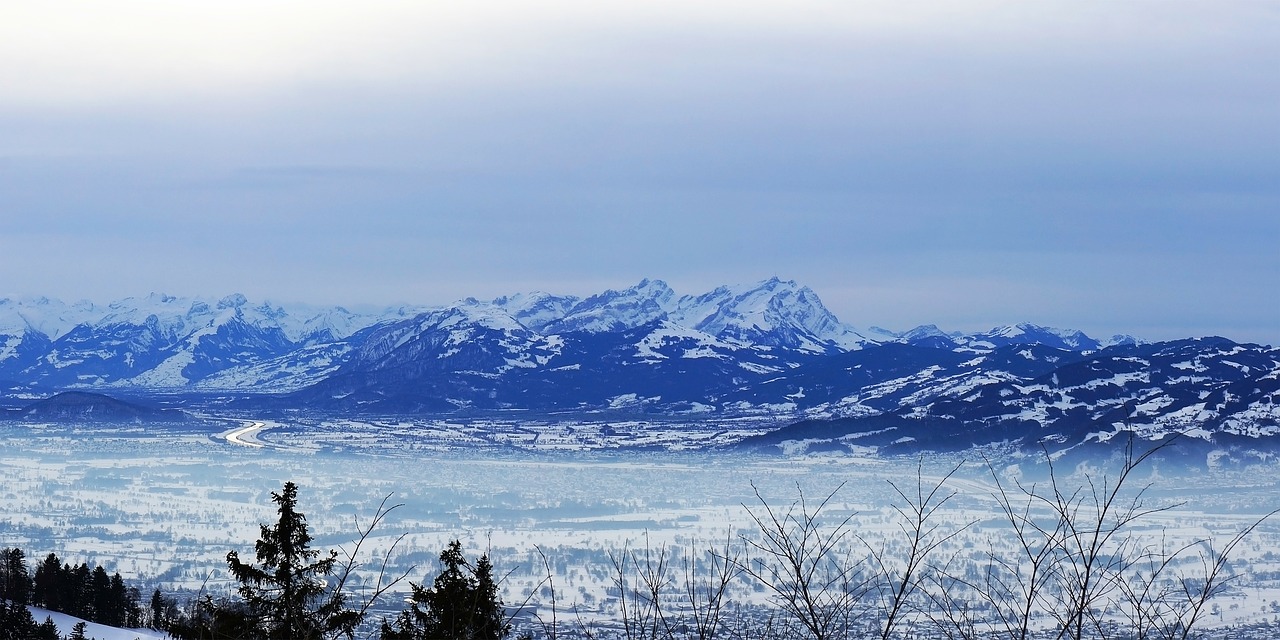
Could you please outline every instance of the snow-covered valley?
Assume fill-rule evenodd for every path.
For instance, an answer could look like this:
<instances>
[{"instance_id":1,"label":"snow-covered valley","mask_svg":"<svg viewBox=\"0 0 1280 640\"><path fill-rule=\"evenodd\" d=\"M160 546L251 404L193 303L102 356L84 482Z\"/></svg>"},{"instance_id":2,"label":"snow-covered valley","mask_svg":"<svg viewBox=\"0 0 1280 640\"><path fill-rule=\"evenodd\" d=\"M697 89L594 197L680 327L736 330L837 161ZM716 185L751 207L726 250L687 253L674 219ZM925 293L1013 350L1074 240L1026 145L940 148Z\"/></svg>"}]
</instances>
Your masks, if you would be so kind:
<instances>
[{"instance_id":1,"label":"snow-covered valley","mask_svg":"<svg viewBox=\"0 0 1280 640\"><path fill-rule=\"evenodd\" d=\"M663 550L673 556L758 534L748 510L761 508L756 492L777 508L836 491L825 513L833 524L850 515L861 540L892 545L901 534L894 506L902 503L891 484L913 488L918 464L926 484L937 481L956 464L965 463L945 486L957 495L935 518L940 527L958 532L942 549L951 562L978 562L988 553L1015 553L996 506L992 476L980 456L989 456L1000 479L1032 479L1044 471L1035 457L991 448L919 459L841 454L786 456L728 453L709 446L765 431L768 423L627 423L494 420L404 422L249 420L215 428L186 425L113 427L52 424L0 425L0 530L5 546L20 546L36 557L52 551L71 562L87 561L138 579L142 586L190 595L229 589L225 553L251 550L260 525L274 517L268 497L286 481L296 482L317 548L347 548L385 495L398 507L364 547L370 561L390 551L393 569L409 569L412 581L431 580L440 549L457 537L469 552L488 551L505 579L503 597L511 606L527 601L544 612L552 605L544 578L553 573L557 606L587 623L605 625L618 618L616 580L610 558L627 549ZM1171 508L1146 518L1132 531L1144 541L1176 547L1203 539L1219 545L1278 504L1280 465L1273 463L1241 468L1182 467L1170 461L1145 467L1135 488L1151 482L1148 499ZM1229 566L1232 579L1203 624L1215 626L1273 621L1280 612L1280 521L1268 520L1239 545ZM744 581L733 585L730 594L737 602L765 604L768 596ZM1078 483L1083 467L1063 470L1063 479ZM372 564L360 575L365 588L374 581ZM1092 473L1100 473L1108 463L1098 458Z\"/></svg>"}]
</instances>

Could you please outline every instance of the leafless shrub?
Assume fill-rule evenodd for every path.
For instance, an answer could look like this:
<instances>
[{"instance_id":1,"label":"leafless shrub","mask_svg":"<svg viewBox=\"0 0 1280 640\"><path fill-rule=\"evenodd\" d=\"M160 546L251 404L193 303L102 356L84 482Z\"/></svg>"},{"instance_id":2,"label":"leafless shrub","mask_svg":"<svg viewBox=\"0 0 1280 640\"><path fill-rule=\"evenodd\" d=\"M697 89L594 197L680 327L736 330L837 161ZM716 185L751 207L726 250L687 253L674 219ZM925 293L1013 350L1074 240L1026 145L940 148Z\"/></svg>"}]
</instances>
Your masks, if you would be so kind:
<instances>
[{"instance_id":1,"label":"leafless shrub","mask_svg":"<svg viewBox=\"0 0 1280 640\"><path fill-rule=\"evenodd\" d=\"M1043 451L1049 478L1042 484L1004 483L989 460L986 464L995 488L993 495L1014 545L1011 556L991 548L981 569L943 570L931 584L929 599L935 610L928 616L948 638L1002 638L1024 640L1041 635L1071 640L1120 638L1186 640L1205 614L1209 601L1226 587L1229 555L1251 531L1276 512L1254 521L1219 548L1209 538L1174 546L1163 536L1156 542L1140 529L1155 516L1179 506L1175 504L1154 504L1146 498L1150 485L1135 486L1135 470L1174 441L1169 439L1139 454L1130 439L1113 474L1096 471L1085 472L1079 484L1071 484L1057 472L1051 454ZM954 594L960 591L973 594L973 602L964 602Z\"/></svg>"},{"instance_id":2,"label":"leafless shrub","mask_svg":"<svg viewBox=\"0 0 1280 640\"><path fill-rule=\"evenodd\" d=\"M643 549L633 550L626 547L618 554L610 553L615 589L618 593L620 622L623 636L629 640L705 640L733 635L736 623L741 623L743 618L730 619L728 598L730 585L742 574L739 565L740 551L735 547L733 537L728 537L722 547L709 546L704 548L695 541L678 558L681 568L678 573L673 566L673 553L664 545L657 548L647 545Z\"/></svg>"},{"instance_id":3,"label":"leafless shrub","mask_svg":"<svg viewBox=\"0 0 1280 640\"><path fill-rule=\"evenodd\" d=\"M946 543L961 534L970 524L944 529L943 524L937 521L939 513L956 495L956 491L944 489L945 484L960 469L961 464L955 467L936 483L926 484L923 472L923 463L918 463L914 490L908 494L893 481L888 482L902 502L892 506L899 519L897 525L906 546L905 554L897 555L887 551L886 542L877 547L862 539L869 550L875 577L875 591L878 601L877 609L882 617L879 638L887 640L910 613L922 613L928 610L920 605L913 605L914 598L937 572L935 564L937 551Z\"/></svg>"},{"instance_id":4,"label":"leafless shrub","mask_svg":"<svg viewBox=\"0 0 1280 640\"><path fill-rule=\"evenodd\" d=\"M799 497L785 509L776 509L753 487L760 506L754 508L743 506L758 529L759 539L743 536L746 552L740 566L744 574L769 590L781 610L816 640L827 640L847 636L853 623L875 585L874 578L864 559L852 553L854 531L851 525L853 513L828 526L823 525L824 511L843 484L815 504L811 505L803 490L797 486Z\"/></svg>"},{"instance_id":5,"label":"leafless shrub","mask_svg":"<svg viewBox=\"0 0 1280 640\"><path fill-rule=\"evenodd\" d=\"M925 478L923 461L917 466L914 488L891 480L897 529L882 540L859 532L856 514L839 513L833 502L844 485L814 501L797 485L797 498L780 508L753 486L757 503L743 506L754 528L709 549L693 544L684 550L647 546L609 554L618 609L617 634L629 640L708 640L712 638L762 638L766 640L923 637L953 640L1054 638L1069 639L1189 640L1233 577L1228 560L1243 540L1276 511L1255 520L1225 542L1210 539L1176 542L1150 534L1160 515L1179 505L1148 500L1149 485L1138 483L1136 471L1167 445L1169 440L1139 454L1130 442L1112 470L1088 470L1075 477L1060 474L1048 450L1043 452L1048 477L1038 484L1004 479L987 460L998 524L984 551L957 544L977 521L954 518L958 465L936 480ZM768 593L769 606L729 601L736 586ZM577 636L595 638L613 633L579 621ZM557 638L553 587L551 624L542 626L547 637ZM542 556L551 582L550 563Z\"/></svg>"},{"instance_id":6,"label":"leafless shrub","mask_svg":"<svg viewBox=\"0 0 1280 640\"><path fill-rule=\"evenodd\" d=\"M388 494L382 500L367 524L362 525L358 516L353 516L353 523L357 536L350 550L339 548L344 559L341 569L337 572L338 578L332 590L331 598L337 599L337 604L341 604L347 592L346 586L356 569L362 566L360 558L362 549L375 529L396 509L404 504L387 505L392 495ZM378 572L371 590L367 591L356 610L358 619L363 620L369 610L379 599L407 577L416 567L410 567L397 575L388 573L390 563L396 549L407 534L401 534L377 560Z\"/></svg>"}]
</instances>

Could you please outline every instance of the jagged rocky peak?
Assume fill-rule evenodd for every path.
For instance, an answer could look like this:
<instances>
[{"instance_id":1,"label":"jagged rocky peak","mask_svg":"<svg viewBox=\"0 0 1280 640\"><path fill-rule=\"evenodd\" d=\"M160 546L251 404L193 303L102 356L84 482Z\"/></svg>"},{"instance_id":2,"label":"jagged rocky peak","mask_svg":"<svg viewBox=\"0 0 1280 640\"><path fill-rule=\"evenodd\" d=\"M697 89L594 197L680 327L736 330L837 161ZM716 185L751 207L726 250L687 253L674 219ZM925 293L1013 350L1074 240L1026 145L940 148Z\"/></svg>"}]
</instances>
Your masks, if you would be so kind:
<instances>
[{"instance_id":1,"label":"jagged rocky peak","mask_svg":"<svg viewBox=\"0 0 1280 640\"><path fill-rule=\"evenodd\" d=\"M41 296L37 298L19 299L7 298L0 302L0 335L10 335L19 336L29 333L38 333L54 341L78 326L84 324L94 324L104 312L88 300L83 300L69 305L59 300Z\"/></svg>"},{"instance_id":2,"label":"jagged rocky peak","mask_svg":"<svg viewBox=\"0 0 1280 640\"><path fill-rule=\"evenodd\" d=\"M925 324L916 327L900 334L900 337L908 341L912 341L929 338L951 338L952 336L943 331L935 324Z\"/></svg>"},{"instance_id":3,"label":"jagged rocky peak","mask_svg":"<svg viewBox=\"0 0 1280 640\"><path fill-rule=\"evenodd\" d=\"M523 325L535 331L541 332L550 324L564 317L582 300L576 296L560 296L538 291L522 293L499 297L493 300L493 304L504 309Z\"/></svg>"},{"instance_id":4,"label":"jagged rocky peak","mask_svg":"<svg viewBox=\"0 0 1280 640\"><path fill-rule=\"evenodd\" d=\"M589 297L575 304L564 317L547 325L544 330L549 333L587 332L594 333L621 331L663 319L674 307L675 292L662 280L643 279L636 285L620 291L610 290Z\"/></svg>"},{"instance_id":5,"label":"jagged rocky peak","mask_svg":"<svg viewBox=\"0 0 1280 640\"><path fill-rule=\"evenodd\" d=\"M783 281L775 277L750 285L720 286L709 292L696 296L683 296L678 302L674 318L681 323L715 335L729 325L767 329L772 327L768 316L771 301L794 292L796 288L795 281Z\"/></svg>"},{"instance_id":6,"label":"jagged rocky peak","mask_svg":"<svg viewBox=\"0 0 1280 640\"><path fill-rule=\"evenodd\" d=\"M298 334L297 341L308 344L314 344L347 338L365 325L360 316L341 306L332 306L301 315L297 315L285 313L276 317L283 318L288 317L296 320L302 316L302 321L296 330Z\"/></svg>"},{"instance_id":7,"label":"jagged rocky peak","mask_svg":"<svg viewBox=\"0 0 1280 640\"><path fill-rule=\"evenodd\" d=\"M1010 345L1039 345L1079 352L1090 352L1111 346L1147 344L1131 335L1116 335L1104 340L1097 340L1077 329L1061 329L1023 322L1015 324L998 326L986 331L968 333L956 331L948 332L933 324L924 324L904 332L895 332L875 327L870 330L872 335L886 337L885 341L897 341L918 346L969 351L982 353Z\"/></svg>"},{"instance_id":8,"label":"jagged rocky peak","mask_svg":"<svg viewBox=\"0 0 1280 640\"><path fill-rule=\"evenodd\" d=\"M217 304L218 309L234 308L238 309L247 304L248 300L242 293L235 293L222 298Z\"/></svg>"},{"instance_id":9,"label":"jagged rocky peak","mask_svg":"<svg viewBox=\"0 0 1280 640\"><path fill-rule=\"evenodd\" d=\"M22 335L31 329L30 325L21 313L21 305L19 301L8 298L0 299L0 335L9 335L18 336Z\"/></svg>"},{"instance_id":10,"label":"jagged rocky peak","mask_svg":"<svg viewBox=\"0 0 1280 640\"><path fill-rule=\"evenodd\" d=\"M609 298L621 301L625 304L633 300L644 305L651 302L658 307L667 311L673 309L672 304L675 298L675 293L665 281L656 279L652 280L645 278L635 285L620 292L609 290L600 295L600 299Z\"/></svg>"},{"instance_id":11,"label":"jagged rocky peak","mask_svg":"<svg viewBox=\"0 0 1280 640\"><path fill-rule=\"evenodd\" d=\"M958 345L957 340L962 338L962 334L948 334L934 324L925 324L914 328L898 335L897 341L916 346L944 349L955 349Z\"/></svg>"},{"instance_id":12,"label":"jagged rocky peak","mask_svg":"<svg viewBox=\"0 0 1280 640\"><path fill-rule=\"evenodd\" d=\"M775 345L821 351L830 346L846 349L855 348L874 342L838 320L825 306L813 291L792 281L773 277L751 285L722 286L700 296L683 296L679 302L672 318L677 322L720 338L758 341L764 336L771 336Z\"/></svg>"},{"instance_id":13,"label":"jagged rocky peak","mask_svg":"<svg viewBox=\"0 0 1280 640\"><path fill-rule=\"evenodd\" d=\"M420 314L412 321L421 328L446 329L469 327L479 327L503 331L524 331L528 329L514 318L507 310L491 301L481 301L471 296L452 305Z\"/></svg>"},{"instance_id":14,"label":"jagged rocky peak","mask_svg":"<svg viewBox=\"0 0 1280 640\"><path fill-rule=\"evenodd\" d=\"M253 307L252 311L256 314L264 318L278 321L288 317L290 315L282 306L274 305L268 301L265 301Z\"/></svg>"},{"instance_id":15,"label":"jagged rocky peak","mask_svg":"<svg viewBox=\"0 0 1280 640\"><path fill-rule=\"evenodd\" d=\"M901 337L901 333L876 325L872 325L866 328L867 333L875 334L880 336L896 338Z\"/></svg>"},{"instance_id":16,"label":"jagged rocky peak","mask_svg":"<svg viewBox=\"0 0 1280 640\"><path fill-rule=\"evenodd\" d=\"M972 336L975 346L990 345L994 348L1011 344L1038 344L1079 351L1097 350L1101 344L1078 330L1067 330L1048 327L1023 322L1015 325L1006 325Z\"/></svg>"},{"instance_id":17,"label":"jagged rocky peak","mask_svg":"<svg viewBox=\"0 0 1280 640\"><path fill-rule=\"evenodd\" d=\"M106 313L96 324L106 325L143 324L161 328L170 332L180 332L187 323L192 300L154 292L140 299L131 297L113 301L106 306Z\"/></svg>"},{"instance_id":18,"label":"jagged rocky peak","mask_svg":"<svg viewBox=\"0 0 1280 640\"><path fill-rule=\"evenodd\" d=\"M1134 336L1126 334L1115 334L1108 338L1100 340L1100 346L1105 347L1125 345L1132 346L1147 343Z\"/></svg>"},{"instance_id":19,"label":"jagged rocky peak","mask_svg":"<svg viewBox=\"0 0 1280 640\"><path fill-rule=\"evenodd\" d=\"M469 371L501 369L508 361L518 359L543 338L530 330L495 302L467 298L448 306L426 311L411 318L376 326L353 351L350 360L345 363L346 370L378 370L405 367L414 369L420 366L443 367L465 361Z\"/></svg>"},{"instance_id":20,"label":"jagged rocky peak","mask_svg":"<svg viewBox=\"0 0 1280 640\"><path fill-rule=\"evenodd\" d=\"M816 293L807 286L796 288L795 282L788 282L789 287L781 289L775 288L776 293L768 299L768 308L772 317L786 320L806 328L818 335L832 335L842 328L840 321L825 307Z\"/></svg>"}]
</instances>

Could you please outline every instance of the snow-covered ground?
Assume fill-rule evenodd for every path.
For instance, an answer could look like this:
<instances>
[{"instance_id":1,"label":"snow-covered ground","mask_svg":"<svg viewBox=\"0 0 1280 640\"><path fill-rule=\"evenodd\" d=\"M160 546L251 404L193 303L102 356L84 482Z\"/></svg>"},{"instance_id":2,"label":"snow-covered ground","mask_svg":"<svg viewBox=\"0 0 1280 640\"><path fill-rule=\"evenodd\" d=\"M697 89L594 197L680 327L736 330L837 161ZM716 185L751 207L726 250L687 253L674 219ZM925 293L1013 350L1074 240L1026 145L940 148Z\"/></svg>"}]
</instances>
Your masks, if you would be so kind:
<instances>
[{"instance_id":1,"label":"snow-covered ground","mask_svg":"<svg viewBox=\"0 0 1280 640\"><path fill-rule=\"evenodd\" d=\"M290 480L300 485L299 499L318 547L346 549L384 496L399 506L366 543L366 562L390 552L393 568L410 569L410 579L428 582L439 552L451 538L459 538L470 555L487 549L506 578L503 598L514 604L539 595L545 571L540 552L552 563L561 606L573 603L581 614L607 619L617 614L609 556L626 547L684 552L753 531L747 506L758 505L756 490L774 505L788 506L802 490L811 498L843 486L828 506L835 518L852 514L859 533L871 540L890 540L897 530L894 489L886 481L913 482L917 461L818 455L788 458L736 455L709 451L698 443L730 441L765 428L760 422L691 423L510 421L314 422L247 420L241 428L220 431L107 429L25 424L0 426L0 526L5 546L20 546L35 560L52 551L68 562L89 561L166 591L229 588L224 555L230 550L251 551L260 525L274 517L269 495ZM1140 479L1152 483L1149 499L1175 506L1144 521L1143 534L1168 544L1207 538L1223 541L1275 504L1280 493L1280 467L1189 471L1156 466ZM1210 624L1272 620L1280 605L1280 521L1261 526L1237 550L1232 589L1221 597ZM950 484L958 498L937 517L944 527L966 528L945 550L961 558L1009 548L993 506L991 481L982 465L970 462ZM1035 473L1033 461L1006 459L998 467L1010 477ZM926 480L946 471L957 459L924 460ZM737 584L730 595L742 602L760 601L763 596L746 584ZM375 578L371 570L361 573L356 586L367 588Z\"/></svg>"},{"instance_id":2,"label":"snow-covered ground","mask_svg":"<svg viewBox=\"0 0 1280 640\"><path fill-rule=\"evenodd\" d=\"M145 629L120 629L86 621L85 637L95 640L163 640L169 638L167 634ZM71 635L72 627L84 620L66 614L50 611L36 607L28 607L37 622L43 622L50 617L57 626L60 635L65 636Z\"/></svg>"}]
</instances>

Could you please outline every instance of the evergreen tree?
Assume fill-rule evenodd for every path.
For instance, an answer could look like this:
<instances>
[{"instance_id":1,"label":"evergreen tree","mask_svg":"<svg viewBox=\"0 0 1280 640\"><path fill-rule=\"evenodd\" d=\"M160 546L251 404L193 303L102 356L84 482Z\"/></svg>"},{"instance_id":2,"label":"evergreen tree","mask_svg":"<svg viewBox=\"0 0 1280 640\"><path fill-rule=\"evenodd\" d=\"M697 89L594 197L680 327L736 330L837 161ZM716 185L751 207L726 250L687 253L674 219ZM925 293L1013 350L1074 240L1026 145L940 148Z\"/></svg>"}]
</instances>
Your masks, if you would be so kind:
<instances>
[{"instance_id":1,"label":"evergreen tree","mask_svg":"<svg viewBox=\"0 0 1280 640\"><path fill-rule=\"evenodd\" d=\"M158 588L153 591L150 603L150 616L148 624L149 628L155 630L166 630L168 620L166 614L168 604Z\"/></svg>"},{"instance_id":2,"label":"evergreen tree","mask_svg":"<svg viewBox=\"0 0 1280 640\"><path fill-rule=\"evenodd\" d=\"M145 620L140 620L137 626L141 627L145 624L149 628L161 631L169 631L176 625L180 624L187 616L179 609L177 601L164 596L158 587L151 596Z\"/></svg>"},{"instance_id":3,"label":"evergreen tree","mask_svg":"<svg viewBox=\"0 0 1280 640\"><path fill-rule=\"evenodd\" d=\"M326 579L336 568L337 552L331 550L326 556L310 548L311 538L308 532L305 515L296 510L297 486L287 481L281 493L272 493L272 501L278 505L278 521L270 527L262 524L260 538L255 546L258 565L242 562L235 550L228 553L227 562L233 577L240 583L239 590L245 609L243 614L225 606L221 610L221 624L236 626L237 619L243 618L250 636L278 640L307 640L341 635L352 636L360 618L357 612L345 608L343 593L330 589Z\"/></svg>"},{"instance_id":4,"label":"evergreen tree","mask_svg":"<svg viewBox=\"0 0 1280 640\"><path fill-rule=\"evenodd\" d=\"M92 573L87 564L83 562L75 567L65 564L63 568L62 593L61 597L64 603L62 611L71 615L82 618L92 617L93 600L92 595Z\"/></svg>"},{"instance_id":5,"label":"evergreen tree","mask_svg":"<svg viewBox=\"0 0 1280 640\"><path fill-rule=\"evenodd\" d=\"M130 586L129 588L131 622L128 626L132 628L142 628L145 624L146 619L141 602L141 593L137 587Z\"/></svg>"},{"instance_id":6,"label":"evergreen tree","mask_svg":"<svg viewBox=\"0 0 1280 640\"><path fill-rule=\"evenodd\" d=\"M52 618L47 616L44 622L37 626L34 636L35 640L61 640L57 627Z\"/></svg>"},{"instance_id":7,"label":"evergreen tree","mask_svg":"<svg viewBox=\"0 0 1280 640\"><path fill-rule=\"evenodd\" d=\"M32 580L26 565L24 552L20 548L6 549L0 552L0 600L7 600L24 606L30 603L32 587Z\"/></svg>"},{"instance_id":8,"label":"evergreen tree","mask_svg":"<svg viewBox=\"0 0 1280 640\"><path fill-rule=\"evenodd\" d=\"M104 599L107 604L107 614L101 614L99 622L118 627L135 627L140 626L137 620L137 594L136 589L127 588L118 572L111 576Z\"/></svg>"},{"instance_id":9,"label":"evergreen tree","mask_svg":"<svg viewBox=\"0 0 1280 640\"><path fill-rule=\"evenodd\" d=\"M225 631L218 626L218 619L233 619L223 609L231 610L233 604L222 607L216 606L211 596L205 595L204 597L190 600L184 609L178 609L176 602L166 599L162 599L165 604L164 629L171 637L181 640L199 640L227 638L252 637L248 632L240 635ZM236 616L235 621L243 622L244 616Z\"/></svg>"},{"instance_id":10,"label":"evergreen tree","mask_svg":"<svg viewBox=\"0 0 1280 640\"><path fill-rule=\"evenodd\" d=\"M413 583L409 608L401 613L393 624L384 621L381 628L381 640L424 640L441 639L464 640L500 640L510 634L510 625L505 623L501 601L497 594L497 585L493 578L493 569L487 555L482 555L473 567L463 555L460 541L454 540L439 556L444 569L435 579L431 589Z\"/></svg>"},{"instance_id":11,"label":"evergreen tree","mask_svg":"<svg viewBox=\"0 0 1280 640\"><path fill-rule=\"evenodd\" d=\"M28 608L25 604L20 604L15 601L6 602L0 601L0 640L27 640L35 636L38 627Z\"/></svg>"},{"instance_id":12,"label":"evergreen tree","mask_svg":"<svg viewBox=\"0 0 1280 640\"><path fill-rule=\"evenodd\" d=\"M116 605L112 598L111 579L102 566L98 565L93 568L86 583L87 587L81 616L87 620L113 626L122 626L116 623L118 619Z\"/></svg>"},{"instance_id":13,"label":"evergreen tree","mask_svg":"<svg viewBox=\"0 0 1280 640\"><path fill-rule=\"evenodd\" d=\"M63 577L61 560L53 553L49 553L46 557L37 567L33 581L32 603L38 606L57 611L61 611L62 575Z\"/></svg>"},{"instance_id":14,"label":"evergreen tree","mask_svg":"<svg viewBox=\"0 0 1280 640\"><path fill-rule=\"evenodd\" d=\"M77 623L73 626L71 634L68 636L68 640L87 640L86 631L87 624L82 621Z\"/></svg>"}]
</instances>

